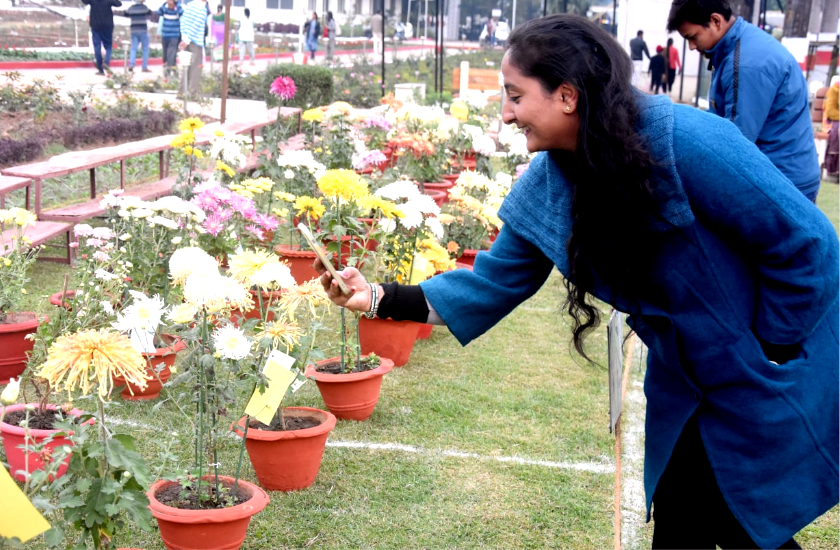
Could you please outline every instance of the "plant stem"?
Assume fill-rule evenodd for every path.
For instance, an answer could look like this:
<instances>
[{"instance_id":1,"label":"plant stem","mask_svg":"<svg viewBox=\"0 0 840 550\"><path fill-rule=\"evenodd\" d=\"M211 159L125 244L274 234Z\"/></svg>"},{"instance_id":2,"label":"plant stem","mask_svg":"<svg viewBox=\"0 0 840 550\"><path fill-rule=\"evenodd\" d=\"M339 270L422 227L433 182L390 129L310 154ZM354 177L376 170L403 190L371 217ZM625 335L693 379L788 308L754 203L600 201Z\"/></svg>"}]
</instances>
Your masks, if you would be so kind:
<instances>
[{"instance_id":1,"label":"plant stem","mask_svg":"<svg viewBox=\"0 0 840 550\"><path fill-rule=\"evenodd\" d=\"M242 462L249 425L250 419L250 415L246 415L245 421L245 425L243 434L237 466L233 488L233 498L235 502L237 492Z\"/></svg>"},{"instance_id":2,"label":"plant stem","mask_svg":"<svg viewBox=\"0 0 840 550\"><path fill-rule=\"evenodd\" d=\"M99 415L100 416L99 421L100 422L99 429L100 441L105 449L107 445L107 432L105 422L105 407L102 399L97 399L98 403ZM99 468L102 479L104 480L107 473L108 465L106 454L104 452L99 461Z\"/></svg>"}]
</instances>

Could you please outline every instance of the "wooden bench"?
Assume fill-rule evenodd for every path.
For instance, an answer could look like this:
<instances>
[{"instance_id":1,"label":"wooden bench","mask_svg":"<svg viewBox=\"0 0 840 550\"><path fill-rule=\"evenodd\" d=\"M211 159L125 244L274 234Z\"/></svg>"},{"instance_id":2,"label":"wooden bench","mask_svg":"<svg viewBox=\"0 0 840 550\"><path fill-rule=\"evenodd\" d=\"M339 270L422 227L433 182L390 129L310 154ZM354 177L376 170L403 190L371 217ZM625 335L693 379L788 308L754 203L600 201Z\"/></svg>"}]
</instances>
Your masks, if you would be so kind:
<instances>
[{"instance_id":1,"label":"wooden bench","mask_svg":"<svg viewBox=\"0 0 840 550\"><path fill-rule=\"evenodd\" d=\"M0 209L5 209L5 199L7 194L13 191L23 188L26 190L25 204L26 209L29 209L30 201L30 189L32 182L31 178L26 178L11 176L0 175Z\"/></svg>"},{"instance_id":2,"label":"wooden bench","mask_svg":"<svg viewBox=\"0 0 840 550\"><path fill-rule=\"evenodd\" d=\"M34 225L24 228L24 235L30 242L30 247L39 246L44 244L48 241L62 234L65 234L65 255L60 257L46 257L40 254L38 259L45 261L54 261L64 263L71 263L71 249L69 245L71 241L71 234L72 224L67 223L43 221L37 221ZM16 228L11 228L2 232L2 242L4 246L0 251L0 256L6 255L11 249L10 244L16 236Z\"/></svg>"},{"instance_id":3,"label":"wooden bench","mask_svg":"<svg viewBox=\"0 0 840 550\"><path fill-rule=\"evenodd\" d=\"M501 95L500 91L502 87L499 80L500 71L495 69L481 69L469 68L467 79L468 80L467 87L470 90L476 90L484 92L489 91L499 92L489 96L487 100L494 101L501 101ZM453 69L453 82L452 87L453 97L458 97L461 85L461 68L457 67Z\"/></svg>"}]
</instances>

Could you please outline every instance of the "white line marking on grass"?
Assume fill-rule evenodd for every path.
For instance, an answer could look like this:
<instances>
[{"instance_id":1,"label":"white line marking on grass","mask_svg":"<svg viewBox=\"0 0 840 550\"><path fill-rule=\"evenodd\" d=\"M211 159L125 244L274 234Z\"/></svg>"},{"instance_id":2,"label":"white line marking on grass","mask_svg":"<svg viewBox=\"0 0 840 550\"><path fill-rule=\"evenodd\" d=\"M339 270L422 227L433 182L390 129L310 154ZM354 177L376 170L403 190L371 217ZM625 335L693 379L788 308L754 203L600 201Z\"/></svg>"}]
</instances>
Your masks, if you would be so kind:
<instances>
[{"instance_id":1,"label":"white line marking on grass","mask_svg":"<svg viewBox=\"0 0 840 550\"><path fill-rule=\"evenodd\" d=\"M645 346L637 339L633 352L633 365L631 369L631 378L637 379L632 381L627 391L622 418L623 454L622 465L622 524L621 529L623 549L634 550L649 547L649 541L643 541L643 528L646 517L646 504L643 478L644 448L645 398L642 384L638 379L644 376L635 372L644 354Z\"/></svg>"},{"instance_id":2,"label":"white line marking on grass","mask_svg":"<svg viewBox=\"0 0 840 550\"><path fill-rule=\"evenodd\" d=\"M538 466L557 469L564 469L589 472L599 474L610 474L614 472L614 464L609 462L597 463L576 463L535 460L513 456L488 456L453 450L429 450L418 446L393 443L377 443L328 440L325 446L329 447L372 450L373 451L401 452L429 456L441 456L455 458L464 458L505 463L513 463L521 465ZM134 421L110 417L107 421L111 424L127 426L138 429L155 430L159 429L149 425ZM238 438L236 434L228 431L227 436Z\"/></svg>"},{"instance_id":3,"label":"white line marking on grass","mask_svg":"<svg viewBox=\"0 0 840 550\"><path fill-rule=\"evenodd\" d=\"M590 472L600 474L610 474L614 472L614 464L606 463L576 463L535 460L513 456L489 456L453 450L431 450L411 445L384 443L373 443L338 441L327 441L327 447L366 449L378 451L395 451L430 456L441 456L455 458L462 458L537 466L560 469L567 469Z\"/></svg>"}]
</instances>

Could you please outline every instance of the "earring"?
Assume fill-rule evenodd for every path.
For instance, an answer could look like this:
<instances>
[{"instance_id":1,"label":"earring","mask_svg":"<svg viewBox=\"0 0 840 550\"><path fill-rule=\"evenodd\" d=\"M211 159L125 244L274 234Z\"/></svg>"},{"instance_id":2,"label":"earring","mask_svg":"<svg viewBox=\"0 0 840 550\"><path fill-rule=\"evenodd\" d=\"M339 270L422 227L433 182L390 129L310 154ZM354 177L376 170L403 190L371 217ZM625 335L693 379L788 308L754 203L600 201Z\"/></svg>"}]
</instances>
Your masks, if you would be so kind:
<instances>
[{"instance_id":1,"label":"earring","mask_svg":"<svg viewBox=\"0 0 840 550\"><path fill-rule=\"evenodd\" d=\"M566 107L565 105L565 110L566 112L570 112L571 111L571 107L567 105Z\"/></svg>"}]
</instances>

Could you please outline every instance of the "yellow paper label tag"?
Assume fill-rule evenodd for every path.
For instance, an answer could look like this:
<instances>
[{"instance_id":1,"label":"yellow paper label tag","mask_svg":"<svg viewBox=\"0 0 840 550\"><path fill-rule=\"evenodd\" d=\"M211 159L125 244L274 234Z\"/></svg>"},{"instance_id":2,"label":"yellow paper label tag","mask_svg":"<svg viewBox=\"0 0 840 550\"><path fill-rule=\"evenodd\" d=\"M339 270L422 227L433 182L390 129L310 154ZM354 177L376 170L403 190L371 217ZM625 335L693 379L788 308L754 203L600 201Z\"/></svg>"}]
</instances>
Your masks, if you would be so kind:
<instances>
[{"instance_id":1,"label":"yellow paper label tag","mask_svg":"<svg viewBox=\"0 0 840 550\"><path fill-rule=\"evenodd\" d=\"M296 359L275 349L270 353L262 372L269 382L263 394L259 392L259 387L255 390L245 409L245 413L267 425L271 422L289 387L296 378L296 374L290 370Z\"/></svg>"},{"instance_id":2,"label":"yellow paper label tag","mask_svg":"<svg viewBox=\"0 0 840 550\"><path fill-rule=\"evenodd\" d=\"M4 466L0 463L0 536L7 538L18 537L23 543L50 529L50 525L32 504L14 481Z\"/></svg>"},{"instance_id":3,"label":"yellow paper label tag","mask_svg":"<svg viewBox=\"0 0 840 550\"><path fill-rule=\"evenodd\" d=\"M428 278L427 272L429 268L429 263L427 259L421 256L417 255L414 258L413 264L411 270L411 276L409 284L418 284Z\"/></svg>"}]
</instances>

